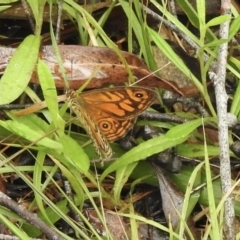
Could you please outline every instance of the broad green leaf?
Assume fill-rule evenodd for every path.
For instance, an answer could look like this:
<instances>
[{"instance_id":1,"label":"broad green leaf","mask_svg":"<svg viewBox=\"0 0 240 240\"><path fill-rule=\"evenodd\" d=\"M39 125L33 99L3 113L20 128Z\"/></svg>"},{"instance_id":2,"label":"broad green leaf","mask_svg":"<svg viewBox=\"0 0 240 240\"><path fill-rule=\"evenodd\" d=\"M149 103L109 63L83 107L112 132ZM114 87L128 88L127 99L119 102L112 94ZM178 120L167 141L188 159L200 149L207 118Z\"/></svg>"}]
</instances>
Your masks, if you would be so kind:
<instances>
[{"instance_id":1,"label":"broad green leaf","mask_svg":"<svg viewBox=\"0 0 240 240\"><path fill-rule=\"evenodd\" d=\"M194 130L201 125L203 121L203 119L198 119L183 123L185 124L180 124L172 128L167 132L165 136L169 139L173 139L177 141L176 142L180 143L179 141L183 142L186 137ZM204 121L204 122L208 120L206 119L204 119Z\"/></svg>"},{"instance_id":2,"label":"broad green leaf","mask_svg":"<svg viewBox=\"0 0 240 240\"><path fill-rule=\"evenodd\" d=\"M66 135L61 135L60 140L63 146L63 152L65 155L69 160L71 165L75 166L77 170L81 170L79 171L84 172L88 171L90 164L89 158L81 147L75 140L70 137Z\"/></svg>"},{"instance_id":3,"label":"broad green leaf","mask_svg":"<svg viewBox=\"0 0 240 240\"><path fill-rule=\"evenodd\" d=\"M101 180L105 178L108 174L116 170L136 161L143 160L148 157L154 154L164 151L164 150L177 145L184 142L188 138L189 134L202 124L203 121L209 121L210 118L204 120L200 119L191 121L178 125L170 130L164 135L154 138L140 144L123 155L116 161L109 166L104 172L101 176Z\"/></svg>"},{"instance_id":4,"label":"broad green leaf","mask_svg":"<svg viewBox=\"0 0 240 240\"><path fill-rule=\"evenodd\" d=\"M48 123L41 118L35 114L30 114L23 116L16 116L15 117L14 112L7 112L8 117L17 122L22 123L40 133L44 135L48 130L49 132L49 127Z\"/></svg>"},{"instance_id":5,"label":"broad green leaf","mask_svg":"<svg viewBox=\"0 0 240 240\"><path fill-rule=\"evenodd\" d=\"M7 120L9 121L0 121L0 125L13 133L30 141L31 142L36 142L36 144L42 146L53 149L60 150L62 149L62 145L59 143L47 137L44 137L44 135L35 129L24 124L16 121Z\"/></svg>"},{"instance_id":6,"label":"broad green leaf","mask_svg":"<svg viewBox=\"0 0 240 240\"><path fill-rule=\"evenodd\" d=\"M188 157L189 158L204 157L205 155L204 149L204 145L200 144L180 144L177 149L178 154L182 156ZM209 145L208 147L207 145L207 149L209 156L215 156L219 154L219 146L213 146Z\"/></svg>"},{"instance_id":7,"label":"broad green leaf","mask_svg":"<svg viewBox=\"0 0 240 240\"><path fill-rule=\"evenodd\" d=\"M24 40L17 49L10 61L1 79L0 84L0 105L5 104L9 104L20 96L25 89L32 75L38 56L39 49L40 43L40 37L35 37L34 35L30 35L24 39Z\"/></svg>"}]
</instances>

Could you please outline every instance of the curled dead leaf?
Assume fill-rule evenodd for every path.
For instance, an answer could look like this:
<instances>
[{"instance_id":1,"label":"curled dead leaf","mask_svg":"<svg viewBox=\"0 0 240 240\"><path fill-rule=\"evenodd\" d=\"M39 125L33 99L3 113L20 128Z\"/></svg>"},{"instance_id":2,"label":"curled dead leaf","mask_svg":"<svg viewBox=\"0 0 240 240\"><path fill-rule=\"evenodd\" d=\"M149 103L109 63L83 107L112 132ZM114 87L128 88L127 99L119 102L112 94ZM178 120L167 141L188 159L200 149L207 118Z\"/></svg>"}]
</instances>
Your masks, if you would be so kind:
<instances>
[{"instance_id":1,"label":"curled dead leaf","mask_svg":"<svg viewBox=\"0 0 240 240\"><path fill-rule=\"evenodd\" d=\"M157 76L150 71L143 62L142 60L135 55L127 52L121 51L120 52L122 56L126 61L127 67L121 60L121 59L116 52L109 48L103 47L94 47L70 45L65 46L60 44L58 47L62 59L63 67L65 70L67 79L69 82L70 88L77 89L85 83L90 78L92 78L86 88L90 89L93 88L101 88L112 84L115 85L123 85L129 81L129 75L127 69L128 68L132 73L134 80L139 81L137 85L151 87L158 87L184 95L184 91L179 88L177 84L171 81L162 79ZM66 88L60 68L52 46L43 46L40 53L40 57L48 66L53 76L57 88L62 89ZM8 48L0 47L0 54L1 58L0 63L0 71L3 72L15 50L14 48ZM39 83L37 73L34 71L32 75L31 82L35 83Z\"/></svg>"}]
</instances>

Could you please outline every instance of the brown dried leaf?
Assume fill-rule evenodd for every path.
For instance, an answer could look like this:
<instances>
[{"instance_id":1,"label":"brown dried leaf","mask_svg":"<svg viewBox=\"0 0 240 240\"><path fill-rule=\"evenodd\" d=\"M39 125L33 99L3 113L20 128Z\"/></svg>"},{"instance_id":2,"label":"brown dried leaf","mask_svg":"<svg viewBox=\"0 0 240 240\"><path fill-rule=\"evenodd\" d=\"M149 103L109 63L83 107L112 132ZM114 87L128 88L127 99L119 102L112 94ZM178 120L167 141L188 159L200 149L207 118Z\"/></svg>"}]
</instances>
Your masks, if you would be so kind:
<instances>
[{"instance_id":1,"label":"brown dried leaf","mask_svg":"<svg viewBox=\"0 0 240 240\"><path fill-rule=\"evenodd\" d=\"M127 239L126 233L128 235L130 232L128 225L123 221L123 217L117 215L116 213L109 211L106 210L104 213L106 222L106 225L108 229L108 231L114 239L115 240ZM103 236L107 236L107 231L98 216L95 210L93 209L88 208L83 210L84 214L88 220L94 228L99 234Z\"/></svg>"},{"instance_id":2,"label":"brown dried leaf","mask_svg":"<svg viewBox=\"0 0 240 240\"><path fill-rule=\"evenodd\" d=\"M156 172L159 183L160 190L162 198L162 205L165 216L168 222L170 222L174 229L178 226L180 220L179 217L178 213L181 214L183 205L184 197L184 196L171 181L172 180L169 180L160 167L154 164L153 165Z\"/></svg>"},{"instance_id":3,"label":"brown dried leaf","mask_svg":"<svg viewBox=\"0 0 240 240\"><path fill-rule=\"evenodd\" d=\"M93 74L96 70L97 72L88 85L87 88L100 88L111 84L118 85L122 85L129 81L129 76L125 66L122 62L119 57L112 49L103 47L98 47L76 46L73 45L69 46L58 46L63 60L63 65L66 71L68 80L69 80L71 88L76 89L83 85ZM138 80L145 78L142 82L141 80L138 85L142 85L150 87L160 87L171 91L178 92L179 91L175 83L171 83L171 81L165 81L152 74L143 62L135 55L127 52L121 51L122 56L124 57L134 77ZM59 71L59 67L51 46L45 46L43 48L41 57L47 64L51 70L58 88L65 88L62 77ZM33 78L33 82L37 80L37 78Z\"/></svg>"},{"instance_id":4,"label":"brown dried leaf","mask_svg":"<svg viewBox=\"0 0 240 240\"><path fill-rule=\"evenodd\" d=\"M95 73L94 77L91 80L86 88L100 88L111 84L118 85L123 85L129 81L128 73L125 66L122 62L117 54L111 49L103 47L96 47L76 46L74 45L64 46L59 45L59 49L67 76L71 88L77 89L81 86ZM151 73L151 72L142 61L135 55L127 52L121 51L122 56L126 59L128 66L136 80L140 80L137 85L151 87L157 87L172 91L184 95L175 82L162 79ZM61 89L66 88L63 79L58 62L55 56L52 46L44 46L40 54L41 59L47 64L54 78L57 88ZM12 48L0 48L0 53L1 59L0 66L0 70L3 71L14 51ZM32 76L31 82L38 83L38 80L36 72Z\"/></svg>"}]
</instances>

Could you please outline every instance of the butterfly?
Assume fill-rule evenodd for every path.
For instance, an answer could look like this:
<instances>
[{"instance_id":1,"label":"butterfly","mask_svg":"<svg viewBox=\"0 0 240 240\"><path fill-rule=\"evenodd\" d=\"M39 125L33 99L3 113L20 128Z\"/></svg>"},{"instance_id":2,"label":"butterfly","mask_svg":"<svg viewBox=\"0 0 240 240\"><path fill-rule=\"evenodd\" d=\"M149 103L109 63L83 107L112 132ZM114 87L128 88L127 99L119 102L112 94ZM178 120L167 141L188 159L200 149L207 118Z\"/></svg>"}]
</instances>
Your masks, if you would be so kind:
<instances>
[{"instance_id":1,"label":"butterfly","mask_svg":"<svg viewBox=\"0 0 240 240\"><path fill-rule=\"evenodd\" d=\"M75 114L83 127L90 136L96 151L101 159L110 159L113 153L111 148L109 142L117 140L125 136L128 131L133 127L136 117L145 110L157 100L157 93L151 89L140 87L132 87L123 86L119 87L115 87L106 89L100 89L79 93L71 89L67 90L66 95L66 100L69 106Z\"/></svg>"}]
</instances>

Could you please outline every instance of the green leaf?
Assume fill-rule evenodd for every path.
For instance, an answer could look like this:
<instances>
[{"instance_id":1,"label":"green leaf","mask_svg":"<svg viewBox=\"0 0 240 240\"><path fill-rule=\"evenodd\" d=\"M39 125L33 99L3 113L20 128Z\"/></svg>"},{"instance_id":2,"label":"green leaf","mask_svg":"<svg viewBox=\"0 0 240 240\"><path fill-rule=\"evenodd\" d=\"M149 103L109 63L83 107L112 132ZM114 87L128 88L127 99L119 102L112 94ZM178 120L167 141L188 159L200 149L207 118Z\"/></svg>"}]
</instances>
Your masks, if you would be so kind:
<instances>
[{"instance_id":1,"label":"green leaf","mask_svg":"<svg viewBox=\"0 0 240 240\"><path fill-rule=\"evenodd\" d=\"M0 84L0 105L8 104L18 98L25 89L32 75L38 56L39 49L40 43L40 37L36 37L33 35L31 35L24 39L24 40L17 49L10 61L1 79Z\"/></svg>"},{"instance_id":2,"label":"green leaf","mask_svg":"<svg viewBox=\"0 0 240 240\"><path fill-rule=\"evenodd\" d=\"M194 26L199 29L199 18L197 13L193 7L193 4L186 0L185 1L179 0L177 0L178 5L182 8L185 14L187 15L188 19L192 24ZM213 32L208 29L207 28L206 37L208 41L212 41L212 40L216 39L216 37L213 33ZM202 15L203 15L203 9L200 10L201 14ZM201 5L201 0L199 1ZM204 16L200 17L202 18ZM201 44L202 45L203 41Z\"/></svg>"},{"instance_id":3,"label":"green leaf","mask_svg":"<svg viewBox=\"0 0 240 240\"><path fill-rule=\"evenodd\" d=\"M170 139L172 140L173 139L174 140L179 144L184 141L185 141L186 137L188 137L189 134L199 126L202 124L203 120L203 119L195 119L197 120L190 121L183 124L180 124L171 129L167 132L165 136L170 140ZM207 120L208 119L204 119L204 122Z\"/></svg>"},{"instance_id":4,"label":"green leaf","mask_svg":"<svg viewBox=\"0 0 240 240\"><path fill-rule=\"evenodd\" d=\"M110 173L116 170L136 161L143 160L148 157L154 154L164 151L164 150L177 145L184 142L188 138L189 134L193 131L204 122L208 121L214 118L208 118L204 119L199 119L187 122L174 127L165 134L155 138L149 140L140 144L123 155L116 161L109 166L104 172L101 176L101 181Z\"/></svg>"},{"instance_id":5,"label":"green leaf","mask_svg":"<svg viewBox=\"0 0 240 240\"><path fill-rule=\"evenodd\" d=\"M19 1L17 0L1 0L0 3L3 4L9 4Z\"/></svg>"},{"instance_id":6,"label":"green leaf","mask_svg":"<svg viewBox=\"0 0 240 240\"><path fill-rule=\"evenodd\" d=\"M120 201L120 195L121 197L122 190L125 185L125 184L129 178L129 177L134 169L136 167L137 163L132 163L134 164L130 164L122 168L118 169L118 172L117 170L114 184L114 199L118 201L119 199Z\"/></svg>"},{"instance_id":7,"label":"green leaf","mask_svg":"<svg viewBox=\"0 0 240 240\"><path fill-rule=\"evenodd\" d=\"M235 91L231 106L230 111L233 114L239 117L240 113L240 84L238 84L236 91ZM232 58L232 62L238 67L238 70L240 70L240 61L234 58Z\"/></svg>"},{"instance_id":8,"label":"green leaf","mask_svg":"<svg viewBox=\"0 0 240 240\"><path fill-rule=\"evenodd\" d=\"M205 2L206 1L198 0L196 2L198 15L199 27L199 29L201 33L201 35L204 35L205 37L205 28L206 30L205 23L206 25L205 21L206 17L205 7L206 9Z\"/></svg>"},{"instance_id":9,"label":"green leaf","mask_svg":"<svg viewBox=\"0 0 240 240\"><path fill-rule=\"evenodd\" d=\"M205 155L204 149L204 145L200 144L180 144L177 149L178 154L182 156L188 157L189 158L204 157ZM207 149L209 156L215 156L219 154L219 146L213 146L209 145L208 147L207 145Z\"/></svg>"},{"instance_id":10,"label":"green leaf","mask_svg":"<svg viewBox=\"0 0 240 240\"><path fill-rule=\"evenodd\" d=\"M7 5L9 6L0 6L0 12L5 10L11 7L12 6Z\"/></svg>"},{"instance_id":11,"label":"green leaf","mask_svg":"<svg viewBox=\"0 0 240 240\"><path fill-rule=\"evenodd\" d=\"M14 112L7 112L8 117L17 122L22 123L31 128L34 129L40 133L44 135L48 130L49 132L49 127L48 123L41 118L34 114L30 114L23 116L16 116L15 117Z\"/></svg>"},{"instance_id":12,"label":"green leaf","mask_svg":"<svg viewBox=\"0 0 240 240\"><path fill-rule=\"evenodd\" d=\"M218 47L222 44L228 42L228 40L226 39L218 39L220 40L215 40L208 43L204 45L201 49L205 50L205 49Z\"/></svg>"},{"instance_id":13,"label":"green leaf","mask_svg":"<svg viewBox=\"0 0 240 240\"><path fill-rule=\"evenodd\" d=\"M19 122L15 121L7 120L9 121L0 121L0 125L13 133L26 139L30 141L31 142L36 142L36 144L42 146L53 149L60 150L62 149L62 145L55 141L47 137L44 137L43 133L39 132L39 129L34 128L30 127L29 126Z\"/></svg>"},{"instance_id":14,"label":"green leaf","mask_svg":"<svg viewBox=\"0 0 240 240\"><path fill-rule=\"evenodd\" d=\"M65 124L63 119L60 117L59 112L57 96L57 94L54 80L50 71L46 64L41 60L38 61L37 69L38 75L42 90L43 90L44 98L46 102L52 118L52 120L56 128L58 128L63 129Z\"/></svg>"},{"instance_id":15,"label":"green leaf","mask_svg":"<svg viewBox=\"0 0 240 240\"><path fill-rule=\"evenodd\" d=\"M227 21L231 20L231 17L227 15L221 15L223 16L219 16L212 19L208 22L207 21L206 27L210 27L219 25Z\"/></svg>"},{"instance_id":16,"label":"green leaf","mask_svg":"<svg viewBox=\"0 0 240 240\"><path fill-rule=\"evenodd\" d=\"M153 70L157 69L157 68L153 55L151 48L150 40L150 36L147 32L147 25L138 2L134 1L133 2L134 7L135 11L134 12L131 6L130 8L130 3L127 1L120 0L119 2L126 15L131 23L132 27L128 32L133 31L136 37L140 47L140 51L143 55L146 63L149 68Z\"/></svg>"},{"instance_id":17,"label":"green leaf","mask_svg":"<svg viewBox=\"0 0 240 240\"><path fill-rule=\"evenodd\" d=\"M70 164L72 165L82 172L84 172L88 171L90 164L89 158L81 147L75 140L70 137L66 135L61 135L60 140L63 146L63 153L64 153L66 157L68 157Z\"/></svg>"},{"instance_id":18,"label":"green leaf","mask_svg":"<svg viewBox=\"0 0 240 240\"><path fill-rule=\"evenodd\" d=\"M240 15L237 15L239 16L235 18L232 22L230 26L229 33L229 39L232 39L239 31L239 25L240 19Z\"/></svg>"}]
</instances>

